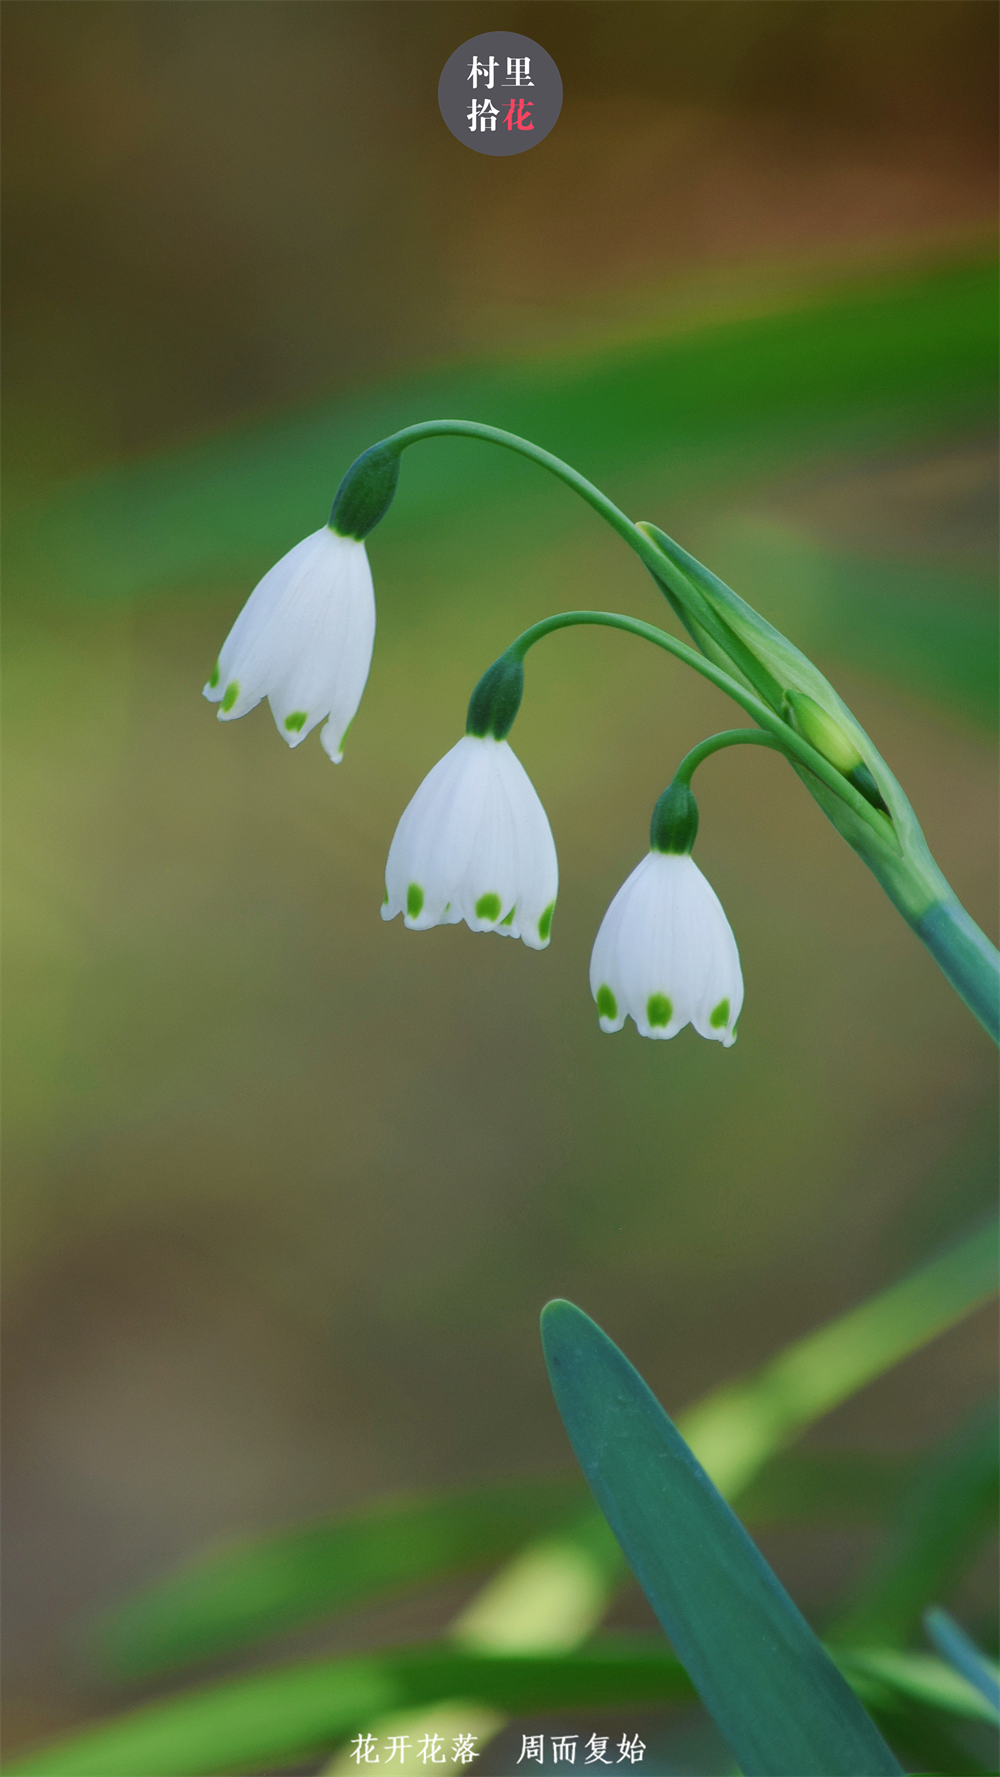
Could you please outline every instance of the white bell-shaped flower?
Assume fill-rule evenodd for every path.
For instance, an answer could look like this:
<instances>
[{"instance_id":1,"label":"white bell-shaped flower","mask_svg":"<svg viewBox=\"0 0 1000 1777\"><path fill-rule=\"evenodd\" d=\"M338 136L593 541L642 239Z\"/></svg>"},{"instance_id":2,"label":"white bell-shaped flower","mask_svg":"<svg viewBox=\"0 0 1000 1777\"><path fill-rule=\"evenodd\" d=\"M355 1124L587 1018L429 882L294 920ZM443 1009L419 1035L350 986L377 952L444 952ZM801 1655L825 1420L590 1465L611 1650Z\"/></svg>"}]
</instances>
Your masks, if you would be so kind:
<instances>
[{"instance_id":1,"label":"white bell-shaped flower","mask_svg":"<svg viewBox=\"0 0 1000 1777\"><path fill-rule=\"evenodd\" d=\"M550 824L533 785L507 741L467 734L431 769L402 815L390 847L386 869L386 894L381 916L389 921L402 911L406 925L414 931L464 920L473 931L492 931L522 939L532 949L547 947L558 888L558 865Z\"/></svg>"},{"instance_id":2,"label":"white bell-shaped flower","mask_svg":"<svg viewBox=\"0 0 1000 1777\"><path fill-rule=\"evenodd\" d=\"M604 1032L618 1031L630 1015L642 1036L670 1039L690 1022L699 1034L731 1047L737 1037L735 1028L743 1003L744 991L737 945L719 899L689 854L651 850L618 891L603 920L593 948L589 980Z\"/></svg>"},{"instance_id":3,"label":"white bell-shaped flower","mask_svg":"<svg viewBox=\"0 0 1000 1777\"><path fill-rule=\"evenodd\" d=\"M267 697L280 733L290 746L297 746L316 725L327 719L319 739L332 760L341 760L343 738L359 704L369 672L375 631L375 605L372 578L364 544L324 526L291 549L259 582L232 627L203 695L219 705L219 719L237 719Z\"/></svg>"}]
</instances>

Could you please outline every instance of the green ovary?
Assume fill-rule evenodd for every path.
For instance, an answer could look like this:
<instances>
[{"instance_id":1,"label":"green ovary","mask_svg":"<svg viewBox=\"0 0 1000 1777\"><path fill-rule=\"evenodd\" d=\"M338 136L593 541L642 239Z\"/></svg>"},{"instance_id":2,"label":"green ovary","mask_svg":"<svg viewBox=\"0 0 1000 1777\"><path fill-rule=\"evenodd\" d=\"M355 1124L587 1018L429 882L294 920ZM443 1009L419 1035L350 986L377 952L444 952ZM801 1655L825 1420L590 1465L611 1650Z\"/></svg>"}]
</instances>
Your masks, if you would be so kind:
<instances>
[{"instance_id":1,"label":"green ovary","mask_svg":"<svg viewBox=\"0 0 1000 1777\"><path fill-rule=\"evenodd\" d=\"M554 900L543 912L538 923L538 935L544 942L549 938L555 906Z\"/></svg>"},{"instance_id":2,"label":"green ovary","mask_svg":"<svg viewBox=\"0 0 1000 1777\"><path fill-rule=\"evenodd\" d=\"M217 661L208 682L210 690L216 688L220 680L220 673L219 662Z\"/></svg>"},{"instance_id":3,"label":"green ovary","mask_svg":"<svg viewBox=\"0 0 1000 1777\"><path fill-rule=\"evenodd\" d=\"M409 917L416 918L421 912L424 902L424 893L421 887L415 883L411 883L407 891L406 910Z\"/></svg>"},{"instance_id":4,"label":"green ovary","mask_svg":"<svg viewBox=\"0 0 1000 1777\"><path fill-rule=\"evenodd\" d=\"M672 1013L672 1006L670 1000L663 994L654 994L649 997L647 1004L647 1016L650 1026L654 1028L665 1028L669 1023Z\"/></svg>"},{"instance_id":5,"label":"green ovary","mask_svg":"<svg viewBox=\"0 0 1000 1777\"><path fill-rule=\"evenodd\" d=\"M599 1015L603 1018L615 1021L618 1011L616 999L610 987L605 984L599 987L596 997L596 1003Z\"/></svg>"},{"instance_id":6,"label":"green ovary","mask_svg":"<svg viewBox=\"0 0 1000 1777\"><path fill-rule=\"evenodd\" d=\"M287 731L293 732L297 732L301 731L307 720L307 712L303 711L297 711L289 714L284 721L284 726Z\"/></svg>"},{"instance_id":7,"label":"green ovary","mask_svg":"<svg viewBox=\"0 0 1000 1777\"><path fill-rule=\"evenodd\" d=\"M724 998L711 1012L709 1021L712 1029L720 1029L725 1027L729 1021L730 1010L728 998Z\"/></svg>"},{"instance_id":8,"label":"green ovary","mask_svg":"<svg viewBox=\"0 0 1000 1777\"><path fill-rule=\"evenodd\" d=\"M221 702L221 712L226 713L232 709L238 699L239 693L239 684L234 679L227 687Z\"/></svg>"},{"instance_id":9,"label":"green ovary","mask_svg":"<svg viewBox=\"0 0 1000 1777\"><path fill-rule=\"evenodd\" d=\"M477 918L490 921L496 921L501 910L501 901L499 895L492 893L486 893L479 898L475 905L475 913Z\"/></svg>"}]
</instances>

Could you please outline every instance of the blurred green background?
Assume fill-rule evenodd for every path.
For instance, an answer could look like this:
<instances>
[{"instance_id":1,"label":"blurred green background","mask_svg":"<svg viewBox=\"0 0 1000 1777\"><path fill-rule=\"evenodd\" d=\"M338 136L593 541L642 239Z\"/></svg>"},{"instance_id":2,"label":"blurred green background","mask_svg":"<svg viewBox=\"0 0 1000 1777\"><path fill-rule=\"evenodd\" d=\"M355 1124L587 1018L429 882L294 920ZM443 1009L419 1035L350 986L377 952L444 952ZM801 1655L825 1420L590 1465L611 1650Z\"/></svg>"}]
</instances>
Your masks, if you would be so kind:
<instances>
[{"instance_id":1,"label":"blurred green background","mask_svg":"<svg viewBox=\"0 0 1000 1777\"><path fill-rule=\"evenodd\" d=\"M65 1656L65 1636L84 1615L210 1542L406 1487L556 1469L569 1460L540 1359L536 1313L549 1295L568 1295L607 1326L672 1409L880 1285L974 1220L996 1189L996 1065L988 1042L878 889L776 757L732 752L702 770L700 856L741 944L747 994L738 1047L601 1036L586 982L590 945L608 899L644 851L650 807L682 752L731 718L731 706L695 677L622 636L574 632L535 652L514 743L550 813L562 870L553 945L543 956L448 929L417 937L379 920L384 858L397 817L425 771L460 734L471 684L521 626L553 609L590 603L667 621L656 587L589 511L522 461L453 440L408 452L395 508L370 543L380 619L372 677L341 766L279 744L267 707L223 730L198 694L227 628L260 573L319 522L351 457L396 425L449 413L507 426L564 455L632 514L659 522L816 655L908 790L941 865L974 917L996 937L995 9L976 0L535 4L6 2L5 53L7 1731L9 1749L82 1719L107 1700ZM498 161L464 151L436 111L439 68L463 39L495 26L535 36L560 64L566 97L559 126L535 152ZM991 1390L995 1324L979 1315L826 1421L814 1442L920 1449ZM786 1533L763 1544L800 1603L820 1606L870 1548L861 1535ZM434 1629L466 1593L456 1586L337 1625L323 1646L367 1646ZM985 1569L958 1602L988 1640L992 1585ZM647 1621L637 1595L618 1619Z\"/></svg>"}]
</instances>

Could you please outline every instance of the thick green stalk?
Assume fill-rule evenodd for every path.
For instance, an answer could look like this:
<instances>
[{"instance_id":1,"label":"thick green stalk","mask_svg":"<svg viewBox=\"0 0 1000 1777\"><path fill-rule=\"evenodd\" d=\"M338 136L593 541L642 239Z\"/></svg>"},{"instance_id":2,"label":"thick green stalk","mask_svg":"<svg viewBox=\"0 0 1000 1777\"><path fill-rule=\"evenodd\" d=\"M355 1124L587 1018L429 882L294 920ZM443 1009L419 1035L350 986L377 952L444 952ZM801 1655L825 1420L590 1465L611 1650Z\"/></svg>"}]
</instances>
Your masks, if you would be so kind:
<instances>
[{"instance_id":1,"label":"thick green stalk","mask_svg":"<svg viewBox=\"0 0 1000 1777\"><path fill-rule=\"evenodd\" d=\"M949 888L946 898L939 900L911 924L954 987L995 1041L1000 1042L1000 998L998 994L998 967L996 950Z\"/></svg>"}]
</instances>

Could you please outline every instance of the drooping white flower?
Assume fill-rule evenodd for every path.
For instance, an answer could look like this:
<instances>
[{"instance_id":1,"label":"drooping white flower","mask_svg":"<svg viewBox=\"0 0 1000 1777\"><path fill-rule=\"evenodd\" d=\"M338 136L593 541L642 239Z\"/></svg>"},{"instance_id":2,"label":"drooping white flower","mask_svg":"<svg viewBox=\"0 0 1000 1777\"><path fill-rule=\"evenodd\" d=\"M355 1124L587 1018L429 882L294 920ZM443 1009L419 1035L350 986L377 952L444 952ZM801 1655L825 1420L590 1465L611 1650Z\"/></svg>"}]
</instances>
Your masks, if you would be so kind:
<instances>
[{"instance_id":1,"label":"drooping white flower","mask_svg":"<svg viewBox=\"0 0 1000 1777\"><path fill-rule=\"evenodd\" d=\"M291 549L259 582L232 627L203 695L219 705L220 720L237 719L267 697L280 733L290 746L297 746L316 725L327 719L319 740L332 760L341 760L343 738L359 704L370 668L375 628L375 605L372 579L364 544L324 526Z\"/></svg>"},{"instance_id":2,"label":"drooping white flower","mask_svg":"<svg viewBox=\"0 0 1000 1777\"><path fill-rule=\"evenodd\" d=\"M627 1015L632 1017L641 1035L670 1039L690 1022L699 1034L731 1046L737 1037L735 1027L743 1004L744 990L736 941L718 898L689 854L651 850L618 891L606 913L594 944L590 968L590 983L604 1032L621 1030Z\"/></svg>"},{"instance_id":3,"label":"drooping white flower","mask_svg":"<svg viewBox=\"0 0 1000 1777\"><path fill-rule=\"evenodd\" d=\"M431 769L402 815L391 844L386 869L386 895L381 915L388 920L403 912L405 924L414 931L464 920L473 931L492 931L522 939L532 949L547 947L558 888L558 865L550 824L532 783L506 740L467 734Z\"/></svg>"}]
</instances>

